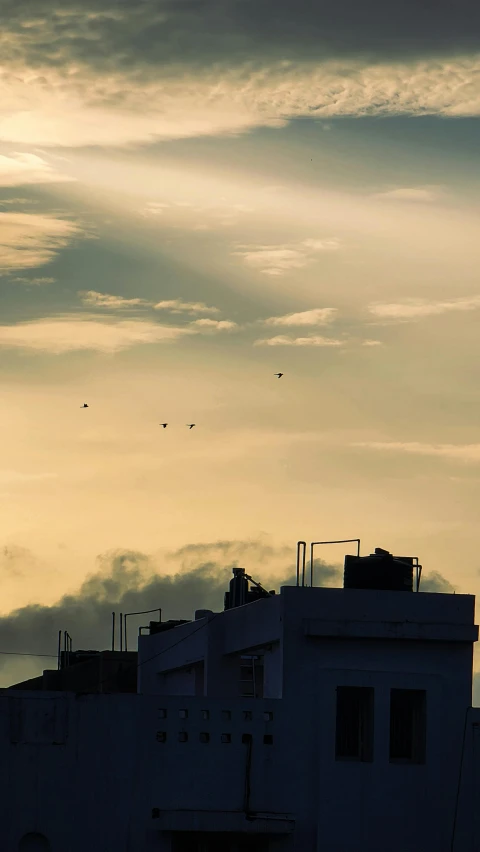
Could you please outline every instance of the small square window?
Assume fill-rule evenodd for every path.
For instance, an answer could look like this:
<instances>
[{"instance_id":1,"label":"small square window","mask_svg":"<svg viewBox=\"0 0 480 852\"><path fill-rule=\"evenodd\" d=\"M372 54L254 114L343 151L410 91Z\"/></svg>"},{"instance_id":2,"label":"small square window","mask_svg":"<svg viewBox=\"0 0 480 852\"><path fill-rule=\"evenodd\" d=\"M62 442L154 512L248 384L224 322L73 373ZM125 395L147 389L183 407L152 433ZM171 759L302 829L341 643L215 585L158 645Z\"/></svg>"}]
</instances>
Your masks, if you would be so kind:
<instances>
[{"instance_id":1,"label":"small square window","mask_svg":"<svg viewBox=\"0 0 480 852\"><path fill-rule=\"evenodd\" d=\"M221 742L224 743L231 743L231 734L229 733L223 733L221 736Z\"/></svg>"},{"instance_id":2,"label":"small square window","mask_svg":"<svg viewBox=\"0 0 480 852\"><path fill-rule=\"evenodd\" d=\"M273 745L273 735L269 734L265 734L263 738L263 743L266 745Z\"/></svg>"},{"instance_id":3,"label":"small square window","mask_svg":"<svg viewBox=\"0 0 480 852\"><path fill-rule=\"evenodd\" d=\"M252 741L252 735L249 733L245 733L243 734L242 735L242 744L250 744Z\"/></svg>"},{"instance_id":4,"label":"small square window","mask_svg":"<svg viewBox=\"0 0 480 852\"><path fill-rule=\"evenodd\" d=\"M188 733L183 731L178 733L178 741L181 742L187 742L188 740Z\"/></svg>"},{"instance_id":5,"label":"small square window","mask_svg":"<svg viewBox=\"0 0 480 852\"><path fill-rule=\"evenodd\" d=\"M229 710L223 710L222 713L222 720L226 721L230 721L231 719L231 711Z\"/></svg>"},{"instance_id":6,"label":"small square window","mask_svg":"<svg viewBox=\"0 0 480 852\"><path fill-rule=\"evenodd\" d=\"M180 709L179 712L179 718L186 719L188 718L188 710L186 709Z\"/></svg>"},{"instance_id":7,"label":"small square window","mask_svg":"<svg viewBox=\"0 0 480 852\"><path fill-rule=\"evenodd\" d=\"M209 743L210 739L210 734L207 732L200 732L199 738L201 743Z\"/></svg>"},{"instance_id":8,"label":"small square window","mask_svg":"<svg viewBox=\"0 0 480 852\"><path fill-rule=\"evenodd\" d=\"M253 716L252 711L243 711L243 719L246 721L252 721Z\"/></svg>"},{"instance_id":9,"label":"small square window","mask_svg":"<svg viewBox=\"0 0 480 852\"><path fill-rule=\"evenodd\" d=\"M273 713L269 711L265 711L263 715L264 721L272 721L273 719Z\"/></svg>"},{"instance_id":10,"label":"small square window","mask_svg":"<svg viewBox=\"0 0 480 852\"><path fill-rule=\"evenodd\" d=\"M157 731L156 734L156 738L157 742L162 743L166 742L167 736L166 732L164 731Z\"/></svg>"},{"instance_id":11,"label":"small square window","mask_svg":"<svg viewBox=\"0 0 480 852\"><path fill-rule=\"evenodd\" d=\"M203 710L201 711L202 719L205 720L209 720L210 716L210 714L209 710Z\"/></svg>"},{"instance_id":12,"label":"small square window","mask_svg":"<svg viewBox=\"0 0 480 852\"><path fill-rule=\"evenodd\" d=\"M167 710L163 708L159 708L161 709L158 709L158 717L159 719L163 719L167 718Z\"/></svg>"}]
</instances>

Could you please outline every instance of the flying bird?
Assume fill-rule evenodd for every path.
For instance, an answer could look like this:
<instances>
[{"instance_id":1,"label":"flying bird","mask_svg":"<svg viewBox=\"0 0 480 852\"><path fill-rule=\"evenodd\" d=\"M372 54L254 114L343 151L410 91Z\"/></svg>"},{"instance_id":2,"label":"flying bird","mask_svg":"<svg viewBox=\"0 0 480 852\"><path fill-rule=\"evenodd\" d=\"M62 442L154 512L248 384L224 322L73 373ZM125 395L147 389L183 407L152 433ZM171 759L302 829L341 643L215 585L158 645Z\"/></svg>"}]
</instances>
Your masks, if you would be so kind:
<instances>
[{"instance_id":1,"label":"flying bird","mask_svg":"<svg viewBox=\"0 0 480 852\"><path fill-rule=\"evenodd\" d=\"M281 373L278 373L274 374L277 378L280 378L285 374Z\"/></svg>"},{"instance_id":2,"label":"flying bird","mask_svg":"<svg viewBox=\"0 0 480 852\"><path fill-rule=\"evenodd\" d=\"M197 424L186 424L190 430Z\"/></svg>"},{"instance_id":3,"label":"flying bird","mask_svg":"<svg viewBox=\"0 0 480 852\"><path fill-rule=\"evenodd\" d=\"M164 428L166 428L168 424L166 423L161 423L163 424L158 424L160 425Z\"/></svg>"},{"instance_id":4,"label":"flying bird","mask_svg":"<svg viewBox=\"0 0 480 852\"><path fill-rule=\"evenodd\" d=\"M89 407L87 403L85 403L80 407L83 408L87 408Z\"/></svg>"}]
</instances>

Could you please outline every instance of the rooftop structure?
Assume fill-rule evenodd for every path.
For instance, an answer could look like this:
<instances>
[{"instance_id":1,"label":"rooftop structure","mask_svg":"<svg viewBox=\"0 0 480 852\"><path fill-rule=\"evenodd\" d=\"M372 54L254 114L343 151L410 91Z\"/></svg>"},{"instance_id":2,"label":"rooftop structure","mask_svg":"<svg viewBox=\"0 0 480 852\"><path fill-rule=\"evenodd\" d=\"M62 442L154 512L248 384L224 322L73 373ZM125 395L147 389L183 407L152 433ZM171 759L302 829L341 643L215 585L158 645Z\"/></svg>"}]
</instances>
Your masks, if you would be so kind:
<instances>
[{"instance_id":1,"label":"rooftop structure","mask_svg":"<svg viewBox=\"0 0 480 852\"><path fill-rule=\"evenodd\" d=\"M313 546L307 587L306 544L298 543L297 584L268 592L241 569L235 569L222 611L197 610L192 620L150 622L147 634L139 635L137 652L106 652L53 673L54 681L42 680L42 692L26 683L0 691L0 794L12 817L0 829L0 849L55 852L111 849L165 852L324 852L465 852L480 849L480 830L474 820L478 755L474 747L480 712L471 709L473 644L477 639L473 596L422 593L421 567L415 557L394 557L380 548L367 557L346 556L343 588L315 588ZM130 666L137 679L136 694L111 681L107 694L98 675L100 661ZM96 661L90 690L80 671ZM123 686L133 680L124 672Z\"/></svg>"}]
</instances>

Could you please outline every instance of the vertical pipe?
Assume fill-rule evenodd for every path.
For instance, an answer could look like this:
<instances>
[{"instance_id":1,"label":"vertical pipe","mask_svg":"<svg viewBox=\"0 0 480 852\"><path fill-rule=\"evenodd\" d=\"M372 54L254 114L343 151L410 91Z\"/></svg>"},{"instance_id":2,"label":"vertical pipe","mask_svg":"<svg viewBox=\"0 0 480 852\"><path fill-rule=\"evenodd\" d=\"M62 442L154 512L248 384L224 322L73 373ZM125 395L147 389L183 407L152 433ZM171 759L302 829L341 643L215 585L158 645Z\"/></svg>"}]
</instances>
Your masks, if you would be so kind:
<instances>
[{"instance_id":1,"label":"vertical pipe","mask_svg":"<svg viewBox=\"0 0 480 852\"><path fill-rule=\"evenodd\" d=\"M314 544L312 541L310 548L310 587L313 587L313 554Z\"/></svg>"},{"instance_id":2,"label":"vertical pipe","mask_svg":"<svg viewBox=\"0 0 480 852\"><path fill-rule=\"evenodd\" d=\"M112 652L116 651L115 650L115 612L112 612Z\"/></svg>"},{"instance_id":3,"label":"vertical pipe","mask_svg":"<svg viewBox=\"0 0 480 852\"><path fill-rule=\"evenodd\" d=\"M120 651L123 651L123 613L120 613Z\"/></svg>"},{"instance_id":4,"label":"vertical pipe","mask_svg":"<svg viewBox=\"0 0 480 852\"><path fill-rule=\"evenodd\" d=\"M58 661L57 659L58 665L57 667L59 671L61 667L61 635L62 631L60 630L59 629L58 640Z\"/></svg>"},{"instance_id":5,"label":"vertical pipe","mask_svg":"<svg viewBox=\"0 0 480 852\"><path fill-rule=\"evenodd\" d=\"M129 650L128 649L127 640L127 614L125 614L124 619L124 635L125 647L125 651Z\"/></svg>"}]
</instances>

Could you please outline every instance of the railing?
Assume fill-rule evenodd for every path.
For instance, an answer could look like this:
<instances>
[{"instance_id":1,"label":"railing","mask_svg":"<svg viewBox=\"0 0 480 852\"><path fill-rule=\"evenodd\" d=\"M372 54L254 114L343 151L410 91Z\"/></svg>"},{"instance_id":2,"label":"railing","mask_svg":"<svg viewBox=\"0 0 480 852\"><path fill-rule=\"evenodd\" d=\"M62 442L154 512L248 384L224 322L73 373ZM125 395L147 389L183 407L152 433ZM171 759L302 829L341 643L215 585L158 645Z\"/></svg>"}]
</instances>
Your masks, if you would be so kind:
<instances>
[{"instance_id":1,"label":"railing","mask_svg":"<svg viewBox=\"0 0 480 852\"><path fill-rule=\"evenodd\" d=\"M315 541L310 543L310 586L313 587L314 573L314 567L313 550L316 545L326 545L344 543L357 543L357 556L360 556L360 538L353 538L351 539L326 541ZM306 557L306 549L307 545L305 541L297 541L297 548L296 585L300 586L300 565L302 565L302 587L306 586L305 585Z\"/></svg>"}]
</instances>

